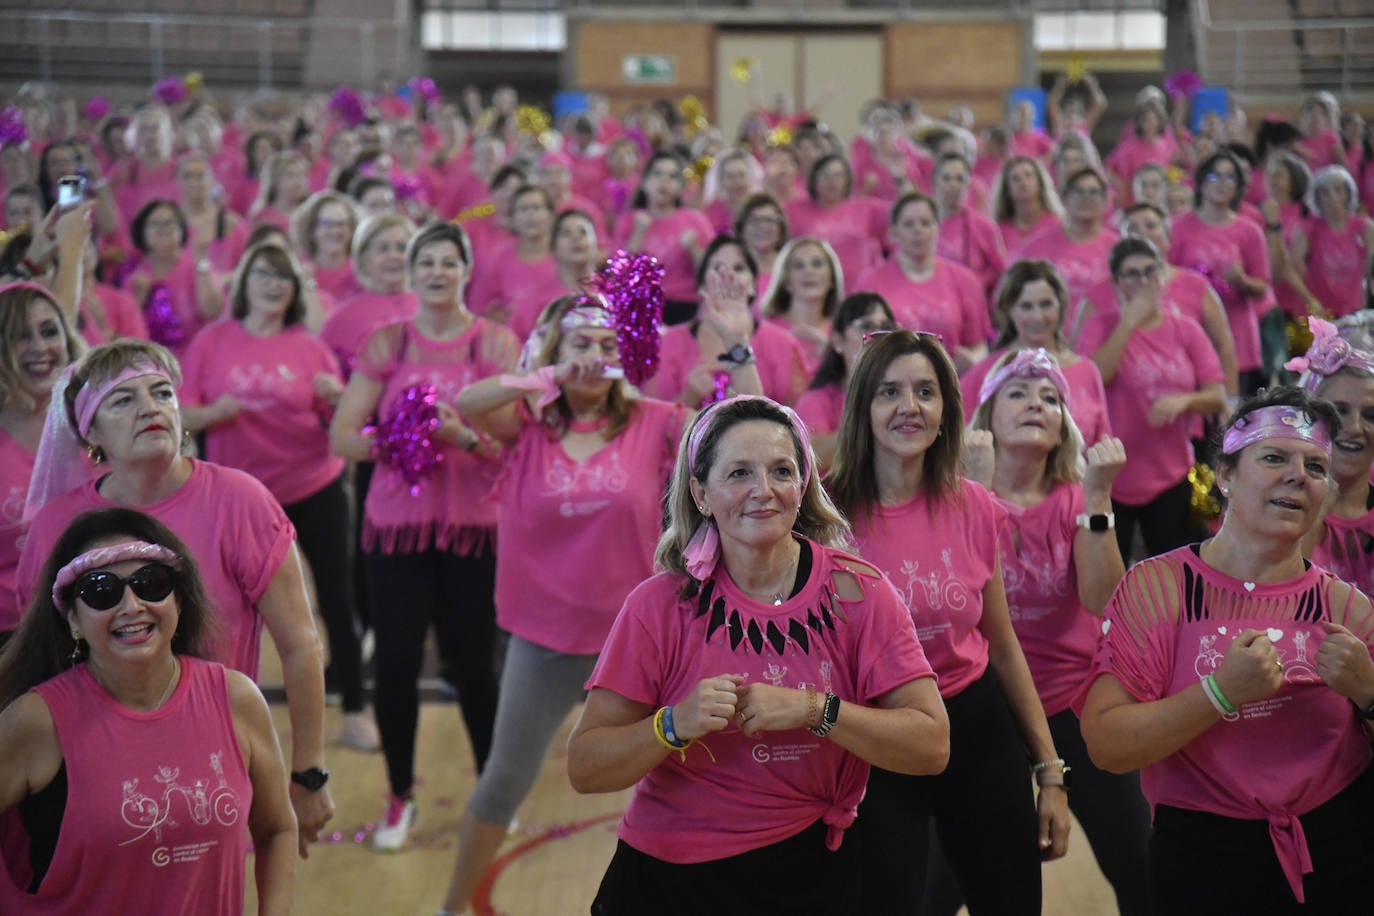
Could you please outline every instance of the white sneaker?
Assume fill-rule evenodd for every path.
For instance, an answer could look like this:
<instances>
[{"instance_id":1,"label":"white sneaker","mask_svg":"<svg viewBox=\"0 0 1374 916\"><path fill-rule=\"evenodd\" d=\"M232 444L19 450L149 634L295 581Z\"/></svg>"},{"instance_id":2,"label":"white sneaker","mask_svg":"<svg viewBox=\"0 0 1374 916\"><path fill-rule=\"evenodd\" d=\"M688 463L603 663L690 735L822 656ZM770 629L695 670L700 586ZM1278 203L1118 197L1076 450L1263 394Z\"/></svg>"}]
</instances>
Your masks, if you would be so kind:
<instances>
[{"instance_id":1,"label":"white sneaker","mask_svg":"<svg viewBox=\"0 0 1374 916\"><path fill-rule=\"evenodd\" d=\"M417 807L413 798L402 799L390 794L380 822L372 835L372 847L378 851L397 851L405 845L410 831L418 817Z\"/></svg>"},{"instance_id":2,"label":"white sneaker","mask_svg":"<svg viewBox=\"0 0 1374 916\"><path fill-rule=\"evenodd\" d=\"M342 716L342 725L339 737L339 744L348 749L364 753L376 752L380 747L380 735L372 715L365 711L346 713Z\"/></svg>"}]
</instances>

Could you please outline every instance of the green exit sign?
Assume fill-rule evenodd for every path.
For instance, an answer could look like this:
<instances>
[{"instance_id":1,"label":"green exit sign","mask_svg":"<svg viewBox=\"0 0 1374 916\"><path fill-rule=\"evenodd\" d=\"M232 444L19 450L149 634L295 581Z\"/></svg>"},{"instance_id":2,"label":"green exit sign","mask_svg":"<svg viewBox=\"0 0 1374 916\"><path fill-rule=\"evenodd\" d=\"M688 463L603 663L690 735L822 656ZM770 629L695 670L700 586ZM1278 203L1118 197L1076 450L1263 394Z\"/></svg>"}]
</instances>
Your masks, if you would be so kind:
<instances>
[{"instance_id":1,"label":"green exit sign","mask_svg":"<svg viewBox=\"0 0 1374 916\"><path fill-rule=\"evenodd\" d=\"M676 83L676 60L672 55L644 54L642 55L625 55L622 59L622 74L625 82L635 84L655 84L664 85Z\"/></svg>"}]
</instances>

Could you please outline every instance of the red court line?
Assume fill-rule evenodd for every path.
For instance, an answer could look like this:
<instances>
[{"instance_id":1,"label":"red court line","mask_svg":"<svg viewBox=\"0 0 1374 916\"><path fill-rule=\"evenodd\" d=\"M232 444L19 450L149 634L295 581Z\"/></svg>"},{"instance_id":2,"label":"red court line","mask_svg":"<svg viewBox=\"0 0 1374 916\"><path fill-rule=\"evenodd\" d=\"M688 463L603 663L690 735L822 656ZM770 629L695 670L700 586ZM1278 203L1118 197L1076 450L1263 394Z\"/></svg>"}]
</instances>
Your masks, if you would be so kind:
<instances>
[{"instance_id":1,"label":"red court line","mask_svg":"<svg viewBox=\"0 0 1374 916\"><path fill-rule=\"evenodd\" d=\"M511 864L531 851L552 841L563 838L601 824L621 819L623 812L616 812L565 825L556 825L525 841L495 859L483 877L474 894L472 905L478 916L499 916L492 906L491 893L502 872Z\"/></svg>"}]
</instances>

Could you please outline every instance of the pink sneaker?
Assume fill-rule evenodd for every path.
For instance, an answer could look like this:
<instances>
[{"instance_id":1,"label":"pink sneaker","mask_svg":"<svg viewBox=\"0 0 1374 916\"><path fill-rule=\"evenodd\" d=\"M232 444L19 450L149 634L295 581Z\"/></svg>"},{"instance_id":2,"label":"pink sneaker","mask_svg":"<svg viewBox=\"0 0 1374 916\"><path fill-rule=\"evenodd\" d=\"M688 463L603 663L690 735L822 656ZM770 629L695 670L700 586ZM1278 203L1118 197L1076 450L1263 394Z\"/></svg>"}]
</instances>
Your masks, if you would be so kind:
<instances>
[{"instance_id":1,"label":"pink sneaker","mask_svg":"<svg viewBox=\"0 0 1374 916\"><path fill-rule=\"evenodd\" d=\"M417 807L413 797L404 799L388 794L387 804L380 822L372 835L372 847L378 851L397 851L404 846L418 815Z\"/></svg>"}]
</instances>

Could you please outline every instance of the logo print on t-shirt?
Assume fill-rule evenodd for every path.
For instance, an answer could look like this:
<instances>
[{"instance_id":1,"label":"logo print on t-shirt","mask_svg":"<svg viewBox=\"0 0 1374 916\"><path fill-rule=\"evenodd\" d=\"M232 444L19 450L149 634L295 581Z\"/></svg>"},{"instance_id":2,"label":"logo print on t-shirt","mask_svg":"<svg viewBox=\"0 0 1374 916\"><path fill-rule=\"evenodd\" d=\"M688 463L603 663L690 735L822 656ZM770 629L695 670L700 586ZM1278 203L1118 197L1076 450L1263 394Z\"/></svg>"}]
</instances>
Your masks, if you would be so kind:
<instances>
[{"instance_id":1,"label":"logo print on t-shirt","mask_svg":"<svg viewBox=\"0 0 1374 916\"><path fill-rule=\"evenodd\" d=\"M930 610L937 611L946 609L961 610L966 606L969 599L967 587L955 573L952 567L952 552L948 547L940 551L944 571L932 570L922 575L919 562L914 560L903 561L901 572L906 578L903 590L908 607L916 610L918 603Z\"/></svg>"},{"instance_id":2,"label":"logo print on t-shirt","mask_svg":"<svg viewBox=\"0 0 1374 916\"><path fill-rule=\"evenodd\" d=\"M218 842L213 831L199 837L193 828L210 826L214 823L227 827L238 823L242 802L225 777L222 764L223 751L212 753L209 759L214 778L198 777L187 783L182 781L180 768L159 766L152 781L160 785L160 794L150 795L140 790L138 776L124 780L121 818L138 833L118 844L123 847L139 842L151 834L157 846L152 853L153 864L161 866L180 861L195 861ZM174 830L177 846L164 847L164 832ZM180 818L189 818L189 825Z\"/></svg>"}]
</instances>

